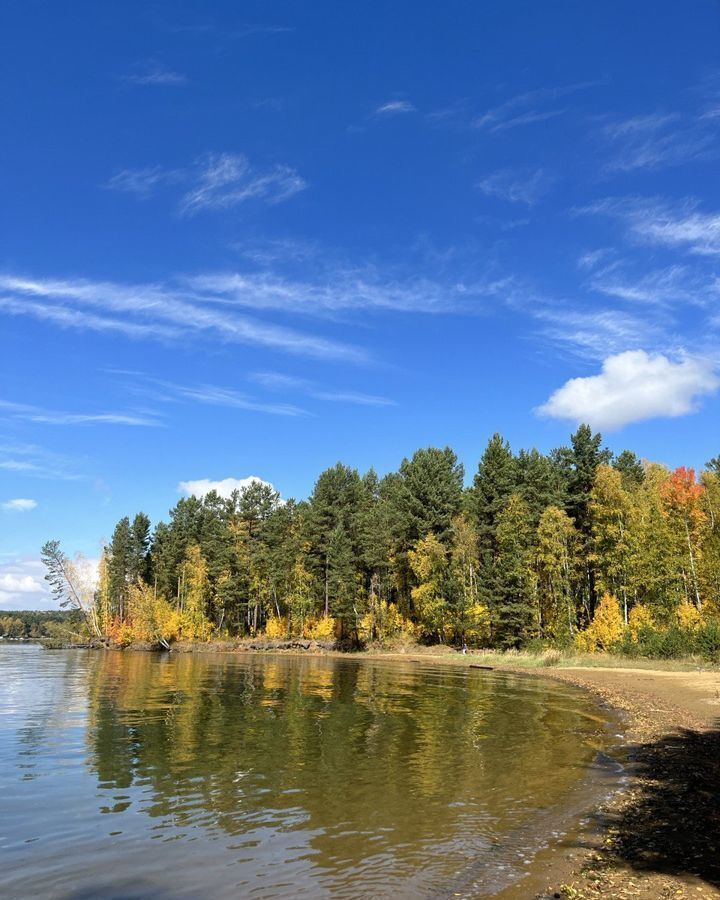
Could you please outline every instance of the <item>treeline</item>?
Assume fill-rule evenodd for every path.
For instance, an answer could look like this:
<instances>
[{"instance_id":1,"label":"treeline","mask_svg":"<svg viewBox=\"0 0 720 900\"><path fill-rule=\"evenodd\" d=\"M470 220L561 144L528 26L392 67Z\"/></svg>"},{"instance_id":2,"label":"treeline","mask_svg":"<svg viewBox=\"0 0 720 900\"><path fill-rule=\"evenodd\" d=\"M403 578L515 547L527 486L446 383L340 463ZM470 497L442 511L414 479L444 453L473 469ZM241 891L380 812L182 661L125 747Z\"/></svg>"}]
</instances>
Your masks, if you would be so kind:
<instances>
[{"instance_id":1,"label":"treeline","mask_svg":"<svg viewBox=\"0 0 720 900\"><path fill-rule=\"evenodd\" d=\"M646 642L675 628L686 634L714 628L720 605L720 460L712 460L698 478L692 469L670 470L659 464L643 463L629 450L614 456L588 426L580 426L568 445L546 455L534 450L514 452L499 434L489 441L470 486L464 487L464 469L451 449L423 448L382 479L372 470L364 474L339 463L321 474L308 501L282 501L270 487L259 482L225 500L216 494L181 499L154 531L144 513L120 520L103 555L93 610L96 630L117 641L199 639L227 635L309 636L357 643L401 637L500 648L518 648L539 643L595 649Z\"/></svg>"},{"instance_id":2,"label":"treeline","mask_svg":"<svg viewBox=\"0 0 720 900\"><path fill-rule=\"evenodd\" d=\"M82 619L78 612L73 610L49 611L42 611L8 610L0 614L0 638L11 640L31 640L49 637L56 637L60 634L66 635L73 628L78 629L82 623Z\"/></svg>"}]
</instances>

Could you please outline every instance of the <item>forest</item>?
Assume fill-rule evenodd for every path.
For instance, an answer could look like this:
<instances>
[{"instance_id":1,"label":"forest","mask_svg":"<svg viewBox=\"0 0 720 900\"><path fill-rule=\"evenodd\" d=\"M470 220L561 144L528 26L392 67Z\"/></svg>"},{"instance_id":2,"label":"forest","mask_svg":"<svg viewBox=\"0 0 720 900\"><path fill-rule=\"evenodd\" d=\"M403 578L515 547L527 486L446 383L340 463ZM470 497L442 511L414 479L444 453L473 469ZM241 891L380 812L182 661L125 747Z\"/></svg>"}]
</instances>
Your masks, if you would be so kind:
<instances>
[{"instance_id":1,"label":"forest","mask_svg":"<svg viewBox=\"0 0 720 900\"><path fill-rule=\"evenodd\" d=\"M3 611L0 615L0 639L9 640L33 640L61 636L65 637L82 624L82 618L79 611L75 610L49 610L45 611L11 610Z\"/></svg>"},{"instance_id":2,"label":"forest","mask_svg":"<svg viewBox=\"0 0 720 900\"><path fill-rule=\"evenodd\" d=\"M155 528L144 513L120 519L103 553L97 585L83 585L79 567L51 540L42 548L50 583L63 604L83 609L91 632L121 645L141 641L168 646L175 640L201 641L263 635L273 639L308 638L348 647L403 640L505 649L553 647L670 657L688 653L720 659L720 457L710 461L702 472L642 461L628 449L614 456L603 444L601 436L582 424L565 445L545 455L535 449L516 452L496 433L484 450L471 484L465 487L464 469L452 449L423 448L382 479L372 469L365 474L339 463L320 474L307 501L282 500L268 485L258 482L226 499L215 493L182 499Z\"/></svg>"}]
</instances>

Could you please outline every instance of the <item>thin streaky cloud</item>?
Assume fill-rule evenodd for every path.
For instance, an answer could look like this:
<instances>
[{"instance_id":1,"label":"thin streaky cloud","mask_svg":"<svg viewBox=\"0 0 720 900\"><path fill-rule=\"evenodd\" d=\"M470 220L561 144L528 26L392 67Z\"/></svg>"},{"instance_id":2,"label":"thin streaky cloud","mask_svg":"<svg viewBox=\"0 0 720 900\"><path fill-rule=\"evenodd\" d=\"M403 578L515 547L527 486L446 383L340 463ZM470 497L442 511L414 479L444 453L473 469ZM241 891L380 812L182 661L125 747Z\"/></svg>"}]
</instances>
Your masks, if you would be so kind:
<instances>
[{"instance_id":1,"label":"thin streaky cloud","mask_svg":"<svg viewBox=\"0 0 720 900\"><path fill-rule=\"evenodd\" d=\"M135 195L139 197L147 197L160 186L175 183L182 180L185 176L181 170L167 170L160 166L154 166L138 169L123 169L110 178L105 186L109 189Z\"/></svg>"},{"instance_id":2,"label":"thin streaky cloud","mask_svg":"<svg viewBox=\"0 0 720 900\"><path fill-rule=\"evenodd\" d=\"M665 347L668 337L662 322L652 321L646 315L642 316L616 309L579 309L563 304L536 306L530 310L531 314L541 325L539 336L549 341L553 346L564 348L572 355L581 358L603 359L609 354L618 353L631 349L654 347Z\"/></svg>"},{"instance_id":3,"label":"thin streaky cloud","mask_svg":"<svg viewBox=\"0 0 720 900\"><path fill-rule=\"evenodd\" d=\"M249 379L269 390L276 391L297 391L317 400L355 405L380 407L396 405L395 401L385 397L362 392L343 390L327 390L312 380L275 372L256 372L250 374Z\"/></svg>"},{"instance_id":4,"label":"thin streaky cloud","mask_svg":"<svg viewBox=\"0 0 720 900\"><path fill-rule=\"evenodd\" d=\"M515 116L497 124L489 129L492 133L497 133L518 127L549 120L563 115L567 112L567 108L544 111L531 111Z\"/></svg>"},{"instance_id":5,"label":"thin streaky cloud","mask_svg":"<svg viewBox=\"0 0 720 900\"><path fill-rule=\"evenodd\" d=\"M266 171L253 169L245 155L222 153L208 155L202 164L194 187L183 196L180 205L180 213L190 216L204 210L219 210L232 208L253 199L263 201L269 204L277 204L289 199L306 188L307 184L294 168L284 165L277 165Z\"/></svg>"},{"instance_id":6,"label":"thin streaky cloud","mask_svg":"<svg viewBox=\"0 0 720 900\"><path fill-rule=\"evenodd\" d=\"M180 168L168 169L158 165L141 168L124 168L114 174L104 186L108 189L133 195L139 199L145 199L161 188L178 184L182 191L178 206L179 215L190 217L204 211L218 211L230 209L251 201L272 205L283 203L307 188L307 183L294 168L280 163L266 168L253 166L243 153L208 153L201 157L192 165Z\"/></svg>"},{"instance_id":7,"label":"thin streaky cloud","mask_svg":"<svg viewBox=\"0 0 720 900\"><path fill-rule=\"evenodd\" d=\"M79 279L74 280L35 279L0 273L0 289L14 293L14 297L0 299L0 308L17 315L25 314L42 319L50 319L61 325L92 330L118 330L130 337L153 337L164 340L181 339L190 334L205 334L232 343L255 344L298 355L359 362L368 358L362 349L284 327L264 322L212 307L212 297L199 297L187 291L173 290L153 284L126 285L109 282L97 282ZM130 314L140 319L139 323L118 324L116 320L108 321L101 316L87 319L85 311L67 308L71 302L82 307L100 308L103 312ZM43 303L27 301L28 296L43 299Z\"/></svg>"},{"instance_id":8,"label":"thin streaky cloud","mask_svg":"<svg viewBox=\"0 0 720 900\"><path fill-rule=\"evenodd\" d=\"M295 417L308 415L307 411L290 404L271 404L255 401L244 394L234 390L206 384L195 387L167 383L163 382L165 386L174 390L182 398L200 403L231 408L236 408L250 411L282 416Z\"/></svg>"},{"instance_id":9,"label":"thin streaky cloud","mask_svg":"<svg viewBox=\"0 0 720 900\"><path fill-rule=\"evenodd\" d=\"M0 470L11 472L24 476L52 480L74 481L81 480L82 476L73 470L77 463L37 445L29 444L6 444L0 446Z\"/></svg>"},{"instance_id":10,"label":"thin streaky cloud","mask_svg":"<svg viewBox=\"0 0 720 900\"><path fill-rule=\"evenodd\" d=\"M262 23L243 23L232 26L211 21L181 24L175 23L165 23L163 27L168 31L178 33L184 33L198 35L211 35L230 40L243 38L255 35L268 34L283 34L295 31L294 27L281 25Z\"/></svg>"},{"instance_id":11,"label":"thin streaky cloud","mask_svg":"<svg viewBox=\"0 0 720 900\"><path fill-rule=\"evenodd\" d=\"M406 100L395 100L384 103L374 110L374 115L379 116L389 116L406 114L416 112L416 107L410 102Z\"/></svg>"},{"instance_id":12,"label":"thin streaky cloud","mask_svg":"<svg viewBox=\"0 0 720 900\"><path fill-rule=\"evenodd\" d=\"M444 283L425 278L412 278L401 281L387 276L371 267L353 269L337 266L310 281L302 281L278 276L269 272L251 273L226 272L210 273L190 277L187 282L197 295L214 298L217 303L228 304L260 310L280 310L295 314L300 313L325 316L338 311L351 310L437 313L458 313L476 311L476 303L484 298L496 298L506 286L507 279L483 280L472 282L457 281Z\"/></svg>"},{"instance_id":13,"label":"thin streaky cloud","mask_svg":"<svg viewBox=\"0 0 720 900\"><path fill-rule=\"evenodd\" d=\"M185 333L179 329L159 324L145 325L93 314L85 311L72 309L62 306L57 306L0 296L0 311L15 316L29 316L43 322L49 322L63 328L69 328L82 331L118 333L132 339L150 339L166 341L178 340Z\"/></svg>"},{"instance_id":14,"label":"thin streaky cloud","mask_svg":"<svg viewBox=\"0 0 720 900\"><path fill-rule=\"evenodd\" d=\"M601 85L603 81L592 81L536 89L515 95L496 107L488 110L482 115L476 118L473 124L476 128L498 131L551 118L562 114L564 110L553 109L545 110L541 108L543 104L554 101L571 94Z\"/></svg>"},{"instance_id":15,"label":"thin streaky cloud","mask_svg":"<svg viewBox=\"0 0 720 900\"><path fill-rule=\"evenodd\" d=\"M170 381L140 372L124 370L107 370L109 373L138 381L142 384L162 389L164 394L153 394L153 399L162 402L188 401L208 405L239 409L279 416L294 417L309 415L307 411L293 404L277 403L268 403L257 400L240 391L211 384L189 385Z\"/></svg>"},{"instance_id":16,"label":"thin streaky cloud","mask_svg":"<svg viewBox=\"0 0 720 900\"><path fill-rule=\"evenodd\" d=\"M720 285L715 281L711 281L693 269L679 264L648 272L635 278L619 262L595 272L589 282L589 287L595 291L630 302L662 307L687 306L705 307L716 304L720 293Z\"/></svg>"},{"instance_id":17,"label":"thin streaky cloud","mask_svg":"<svg viewBox=\"0 0 720 900\"><path fill-rule=\"evenodd\" d=\"M164 425L161 421L154 417L125 412L78 413L48 410L33 405L14 402L0 399L0 408L13 418L42 424L57 425L89 425L96 424L136 426L145 427L156 427Z\"/></svg>"},{"instance_id":18,"label":"thin streaky cloud","mask_svg":"<svg viewBox=\"0 0 720 900\"><path fill-rule=\"evenodd\" d=\"M541 169L530 171L503 169L488 174L476 183L477 188L487 196L496 197L514 203L522 203L532 207L549 190L553 180Z\"/></svg>"},{"instance_id":19,"label":"thin streaky cloud","mask_svg":"<svg viewBox=\"0 0 720 900\"><path fill-rule=\"evenodd\" d=\"M715 256L720 254L720 213L715 212L707 213L700 210L698 201L690 198L680 202L670 202L662 198L610 197L580 209L578 213L604 216L618 220L625 225L628 235L643 244L675 248L700 256Z\"/></svg>"},{"instance_id":20,"label":"thin streaky cloud","mask_svg":"<svg viewBox=\"0 0 720 900\"><path fill-rule=\"evenodd\" d=\"M657 113L628 118L606 124L600 129L599 136L605 143L610 156L604 167L607 172L629 172L642 169L652 170L685 163L704 158L715 152L716 135L714 130L697 126L697 121L686 122L676 113Z\"/></svg>"},{"instance_id":21,"label":"thin streaky cloud","mask_svg":"<svg viewBox=\"0 0 720 900\"><path fill-rule=\"evenodd\" d=\"M184 86L188 80L186 76L162 65L157 63L139 64L134 72L122 76L122 80L134 84L142 86L168 86L177 87Z\"/></svg>"},{"instance_id":22,"label":"thin streaky cloud","mask_svg":"<svg viewBox=\"0 0 720 900\"><path fill-rule=\"evenodd\" d=\"M577 260L577 264L580 269L587 270L593 270L604 260L613 254L612 248L602 247L582 254Z\"/></svg>"}]
</instances>

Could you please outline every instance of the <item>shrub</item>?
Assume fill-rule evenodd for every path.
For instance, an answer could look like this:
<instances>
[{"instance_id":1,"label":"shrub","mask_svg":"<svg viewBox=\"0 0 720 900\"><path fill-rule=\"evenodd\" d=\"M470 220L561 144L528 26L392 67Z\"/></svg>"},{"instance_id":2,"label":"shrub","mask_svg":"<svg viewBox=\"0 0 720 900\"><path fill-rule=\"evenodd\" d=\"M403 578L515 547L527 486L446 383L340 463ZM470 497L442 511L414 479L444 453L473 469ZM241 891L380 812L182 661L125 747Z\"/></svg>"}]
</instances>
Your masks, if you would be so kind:
<instances>
[{"instance_id":1,"label":"shrub","mask_svg":"<svg viewBox=\"0 0 720 900\"><path fill-rule=\"evenodd\" d=\"M654 626L654 619L652 613L649 608L640 603L632 608L629 614L629 623L628 621L629 634L633 642L637 641L639 635L643 630Z\"/></svg>"},{"instance_id":2,"label":"shrub","mask_svg":"<svg viewBox=\"0 0 720 900\"><path fill-rule=\"evenodd\" d=\"M682 630L693 630L699 628L702 623L702 615L696 606L686 601L682 601L678 606L676 612L676 617L677 623Z\"/></svg>"},{"instance_id":3,"label":"shrub","mask_svg":"<svg viewBox=\"0 0 720 900\"><path fill-rule=\"evenodd\" d=\"M331 641L335 639L337 630L337 622L333 617L327 616L323 616L316 620L311 619L306 621L304 630L305 636L313 640L320 641Z\"/></svg>"},{"instance_id":4,"label":"shrub","mask_svg":"<svg viewBox=\"0 0 720 900\"><path fill-rule=\"evenodd\" d=\"M582 652L595 652L599 650L608 651L621 643L625 629L622 615L617 599L606 593L601 600L596 609L592 622L585 631L579 632L576 638L576 648Z\"/></svg>"},{"instance_id":5,"label":"shrub","mask_svg":"<svg viewBox=\"0 0 720 900\"><path fill-rule=\"evenodd\" d=\"M271 616L267 621L265 631L266 637L270 639L284 639L288 637L289 633L289 620L285 617Z\"/></svg>"}]
</instances>

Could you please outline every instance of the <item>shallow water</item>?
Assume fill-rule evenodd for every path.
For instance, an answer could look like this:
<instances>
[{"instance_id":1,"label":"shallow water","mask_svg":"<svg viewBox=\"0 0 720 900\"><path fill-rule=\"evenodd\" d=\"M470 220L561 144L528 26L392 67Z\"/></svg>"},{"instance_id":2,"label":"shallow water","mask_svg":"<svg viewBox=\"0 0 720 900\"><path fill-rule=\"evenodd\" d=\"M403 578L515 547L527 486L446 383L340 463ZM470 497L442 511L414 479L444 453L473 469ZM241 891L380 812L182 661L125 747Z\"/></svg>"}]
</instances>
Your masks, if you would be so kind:
<instances>
[{"instance_id":1,"label":"shallow water","mask_svg":"<svg viewBox=\"0 0 720 900\"><path fill-rule=\"evenodd\" d=\"M571 688L541 679L448 666L276 654L160 654L45 650L32 646L0 648L0 858L3 897L103 898L240 897L277 898L490 896L526 872L534 852L564 825L579 794L593 789L592 762L608 740L607 723L593 701Z\"/></svg>"}]
</instances>

